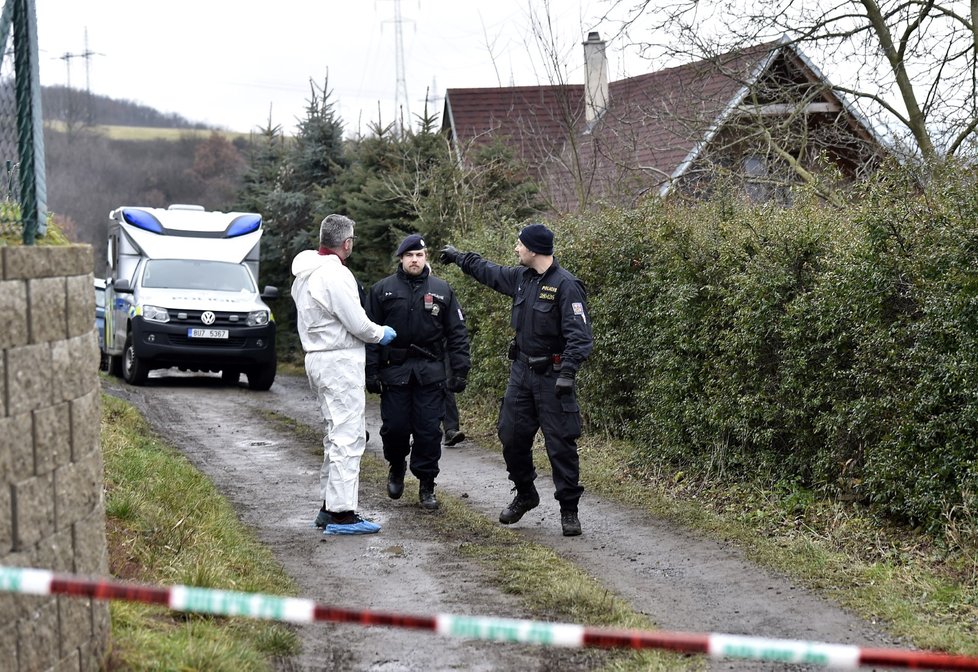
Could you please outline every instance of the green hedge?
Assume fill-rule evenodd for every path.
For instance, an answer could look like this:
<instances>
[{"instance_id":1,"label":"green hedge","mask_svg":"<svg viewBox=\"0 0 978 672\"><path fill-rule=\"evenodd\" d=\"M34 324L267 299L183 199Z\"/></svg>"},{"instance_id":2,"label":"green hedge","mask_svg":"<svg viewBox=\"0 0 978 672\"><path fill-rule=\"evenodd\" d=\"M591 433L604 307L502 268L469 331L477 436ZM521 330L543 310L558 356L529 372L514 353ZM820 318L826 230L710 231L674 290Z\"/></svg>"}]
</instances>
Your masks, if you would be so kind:
<instances>
[{"instance_id":1,"label":"green hedge","mask_svg":"<svg viewBox=\"0 0 978 672\"><path fill-rule=\"evenodd\" d=\"M750 206L728 200L690 205L653 203L639 210L603 212L554 222L558 259L587 284L596 348L579 381L582 404L590 428L632 440L636 466L659 471L666 469L712 478L794 484L871 503L887 514L937 529L950 516L973 516L978 467L978 192L967 170L938 178L923 192L908 175L886 174L853 195L844 210L830 208L801 192L792 206ZM509 300L469 279L462 280L456 269L444 271L460 296L472 334L474 364L471 385L486 394L502 395L506 376L505 345L509 338ZM514 263L515 226L497 226L454 241L460 249L473 249L500 263Z\"/></svg>"}]
</instances>

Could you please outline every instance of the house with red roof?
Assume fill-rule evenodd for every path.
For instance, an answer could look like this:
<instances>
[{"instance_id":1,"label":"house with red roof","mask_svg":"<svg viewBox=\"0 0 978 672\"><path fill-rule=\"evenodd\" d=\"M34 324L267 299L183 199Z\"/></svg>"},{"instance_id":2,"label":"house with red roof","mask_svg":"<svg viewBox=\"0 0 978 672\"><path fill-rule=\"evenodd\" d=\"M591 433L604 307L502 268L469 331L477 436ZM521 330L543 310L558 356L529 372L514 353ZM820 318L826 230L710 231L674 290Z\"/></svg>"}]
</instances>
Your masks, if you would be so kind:
<instances>
[{"instance_id":1,"label":"house with red roof","mask_svg":"<svg viewBox=\"0 0 978 672\"><path fill-rule=\"evenodd\" d=\"M580 211L602 203L630 207L651 196L663 197L673 193L702 197L717 188L720 180L737 185L746 197L759 202L787 196L787 186L829 175L831 185L858 180L873 171L887 152L870 124L841 96L796 45L784 39L609 83L605 44L594 31L584 43L585 84L482 88L453 88L446 91L442 126L460 162L477 145L504 142L528 167L555 212Z\"/></svg>"}]
</instances>

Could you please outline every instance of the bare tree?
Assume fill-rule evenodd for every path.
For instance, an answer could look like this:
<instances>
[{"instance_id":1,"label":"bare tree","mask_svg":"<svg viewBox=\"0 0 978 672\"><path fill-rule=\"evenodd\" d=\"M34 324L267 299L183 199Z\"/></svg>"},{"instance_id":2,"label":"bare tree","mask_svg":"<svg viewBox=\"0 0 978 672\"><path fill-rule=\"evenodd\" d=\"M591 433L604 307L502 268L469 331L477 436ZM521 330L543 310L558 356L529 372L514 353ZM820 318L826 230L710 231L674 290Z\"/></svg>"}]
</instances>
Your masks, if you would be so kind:
<instances>
[{"instance_id":1,"label":"bare tree","mask_svg":"<svg viewBox=\"0 0 978 672\"><path fill-rule=\"evenodd\" d=\"M690 60L787 37L831 73L835 90L855 101L897 151L928 164L950 157L971 157L978 147L978 0L651 0L610 0L609 16L624 16L619 37L631 42L650 58Z\"/></svg>"},{"instance_id":2,"label":"bare tree","mask_svg":"<svg viewBox=\"0 0 978 672\"><path fill-rule=\"evenodd\" d=\"M594 157L587 152L587 148L576 131L584 118L584 110L577 96L571 93L567 63L572 62L571 49L560 38L550 0L542 0L539 10L531 10L530 16L532 33L537 51L537 56L543 68L545 78L554 89L550 122L556 122L561 129L562 147L558 150L545 138L548 134L540 129L533 129L529 136L534 138L538 147L534 150L549 166L546 172L559 175L563 178L550 181L550 209L560 211L560 201L574 203L577 209L584 209L590 204L593 187ZM562 198L553 192L561 186L571 192ZM541 124L538 120L528 120L528 129Z\"/></svg>"}]
</instances>

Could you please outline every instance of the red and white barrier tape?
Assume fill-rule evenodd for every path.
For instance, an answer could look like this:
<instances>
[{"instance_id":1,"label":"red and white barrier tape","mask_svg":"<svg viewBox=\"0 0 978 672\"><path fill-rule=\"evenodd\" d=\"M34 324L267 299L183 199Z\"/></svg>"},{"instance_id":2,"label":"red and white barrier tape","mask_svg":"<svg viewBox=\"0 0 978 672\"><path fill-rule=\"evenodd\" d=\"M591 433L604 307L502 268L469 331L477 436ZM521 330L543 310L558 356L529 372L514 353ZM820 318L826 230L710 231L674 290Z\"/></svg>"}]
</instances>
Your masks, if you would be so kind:
<instances>
[{"instance_id":1,"label":"red and white barrier tape","mask_svg":"<svg viewBox=\"0 0 978 672\"><path fill-rule=\"evenodd\" d=\"M88 580L44 570L0 566L0 592L40 595L58 594L164 605L173 610L297 623L322 621L428 630L447 637L580 648L660 649L715 657L804 664L851 669L869 665L936 670L978 670L978 657L954 655L939 652L892 649L873 649L808 641L773 639L732 635L613 629L515 619L450 615L420 616L345 609L318 604L312 600L241 592L178 586L166 588L101 580Z\"/></svg>"}]
</instances>

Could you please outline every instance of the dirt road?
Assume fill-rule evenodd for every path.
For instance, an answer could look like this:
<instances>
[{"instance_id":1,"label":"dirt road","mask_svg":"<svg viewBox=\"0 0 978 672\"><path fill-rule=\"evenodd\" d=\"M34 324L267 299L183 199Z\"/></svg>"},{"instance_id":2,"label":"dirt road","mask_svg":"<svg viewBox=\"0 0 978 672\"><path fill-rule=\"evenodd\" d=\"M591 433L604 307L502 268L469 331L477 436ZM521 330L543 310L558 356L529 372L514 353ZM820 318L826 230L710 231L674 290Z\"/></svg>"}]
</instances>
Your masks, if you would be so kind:
<instances>
[{"instance_id":1,"label":"dirt road","mask_svg":"<svg viewBox=\"0 0 978 672\"><path fill-rule=\"evenodd\" d=\"M145 387L130 387L117 379L103 378L103 390L135 405L164 439L179 449L211 479L296 581L302 596L338 606L417 614L451 613L526 618L517 599L494 588L477 564L454 552L458 545L436 539L429 529L430 519L417 506L415 482L410 479L403 499L392 502L382 490L361 485L360 511L384 526L378 535L325 539L310 525L321 503L317 499L320 458L310 454L309 446L262 418L262 410L271 410L317 429L322 426L317 406L304 378L281 375L267 394L223 385L217 376L181 376L172 371L154 372ZM560 535L559 512L549 479L540 479L541 505L513 527L530 540L552 548L665 629L821 641L862 646L893 646L895 640L876 628L782 578L748 563L734 548L708 540L587 493L581 503L582 537L566 538ZM584 652L455 640L409 630L316 624L299 628L304 652L281 666L283 670L369 670L386 672L424 670L590 670L601 658ZM493 520L512 496L500 455L468 441L458 449L444 450L437 490L461 497L476 511ZM803 667L732 661L709 661L709 670L808 669ZM379 408L368 400L368 451L380 457Z\"/></svg>"}]
</instances>

